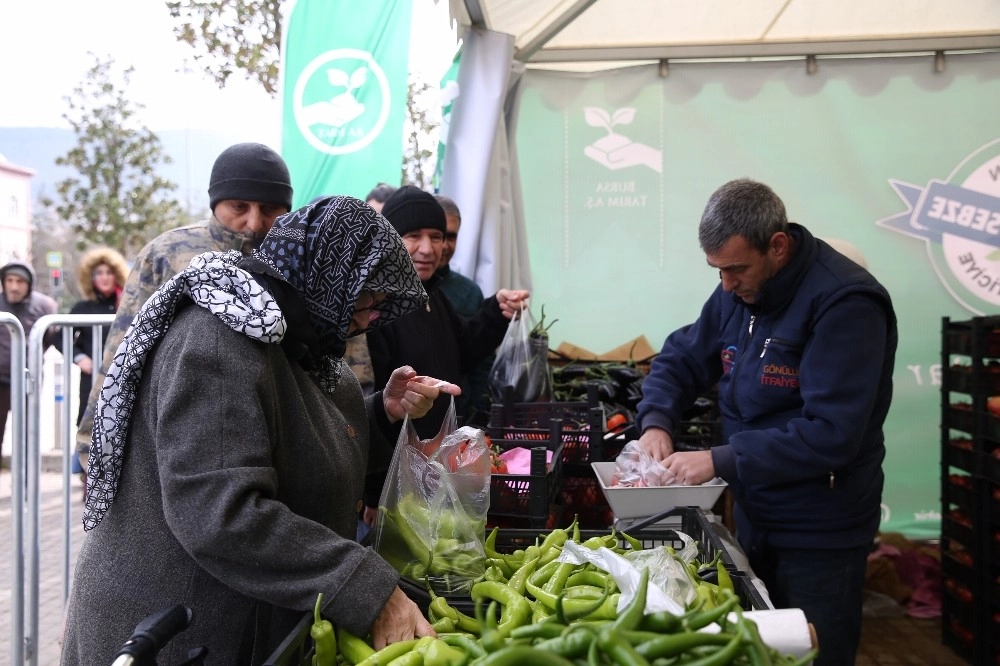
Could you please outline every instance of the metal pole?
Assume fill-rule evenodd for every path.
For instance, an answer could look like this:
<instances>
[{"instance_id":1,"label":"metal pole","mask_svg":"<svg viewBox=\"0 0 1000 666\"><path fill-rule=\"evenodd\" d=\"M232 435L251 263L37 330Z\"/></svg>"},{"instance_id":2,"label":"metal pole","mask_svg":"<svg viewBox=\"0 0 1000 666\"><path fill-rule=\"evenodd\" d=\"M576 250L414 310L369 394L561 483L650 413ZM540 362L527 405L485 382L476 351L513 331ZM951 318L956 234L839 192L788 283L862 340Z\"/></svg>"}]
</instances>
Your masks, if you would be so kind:
<instances>
[{"instance_id":1,"label":"metal pole","mask_svg":"<svg viewBox=\"0 0 1000 666\"><path fill-rule=\"evenodd\" d=\"M0 324L7 326L11 339L11 420L12 426L11 465L12 503L11 508L13 539L12 556L13 577L11 597L12 609L11 665L22 664L24 660L24 535L23 527L24 513L24 453L25 439L24 416L25 366L25 338L22 325L16 317L8 313L0 313Z\"/></svg>"},{"instance_id":2,"label":"metal pole","mask_svg":"<svg viewBox=\"0 0 1000 666\"><path fill-rule=\"evenodd\" d=\"M71 551L71 457L74 453L75 447L71 446L73 429L71 428L70 413L71 402L70 397L74 329L65 325L62 330L62 343L61 348L63 357L61 391L57 390L55 397L55 404L60 413L57 416L56 422L60 424L55 435L56 446L62 450L63 496L63 513L62 517L63 537L63 559L62 598L64 608L69 594L70 567L68 555ZM60 388L58 381L55 385Z\"/></svg>"}]
</instances>

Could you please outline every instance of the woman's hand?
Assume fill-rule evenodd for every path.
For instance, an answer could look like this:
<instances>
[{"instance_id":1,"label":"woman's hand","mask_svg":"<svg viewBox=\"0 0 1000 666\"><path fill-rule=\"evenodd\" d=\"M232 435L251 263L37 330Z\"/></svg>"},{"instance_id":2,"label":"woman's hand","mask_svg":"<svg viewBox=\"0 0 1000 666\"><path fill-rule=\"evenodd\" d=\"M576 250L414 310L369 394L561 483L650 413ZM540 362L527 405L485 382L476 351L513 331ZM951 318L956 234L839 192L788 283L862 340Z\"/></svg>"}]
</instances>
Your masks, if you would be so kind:
<instances>
[{"instance_id":1,"label":"woman's hand","mask_svg":"<svg viewBox=\"0 0 1000 666\"><path fill-rule=\"evenodd\" d=\"M372 626L371 633L374 649L377 651L392 643L427 636L436 636L436 632L421 612L418 606L396 587Z\"/></svg>"},{"instance_id":2,"label":"woman's hand","mask_svg":"<svg viewBox=\"0 0 1000 666\"><path fill-rule=\"evenodd\" d=\"M442 392L457 396L461 394L461 387L432 377L418 375L409 365L395 369L382 392L385 411L390 423L398 422L408 415L413 419L423 417L431 408L435 400Z\"/></svg>"},{"instance_id":3,"label":"woman's hand","mask_svg":"<svg viewBox=\"0 0 1000 666\"><path fill-rule=\"evenodd\" d=\"M530 292L526 290L519 290L501 289L496 294L496 298L503 314L507 319L511 319L516 315L520 313L522 309L527 307Z\"/></svg>"}]
</instances>

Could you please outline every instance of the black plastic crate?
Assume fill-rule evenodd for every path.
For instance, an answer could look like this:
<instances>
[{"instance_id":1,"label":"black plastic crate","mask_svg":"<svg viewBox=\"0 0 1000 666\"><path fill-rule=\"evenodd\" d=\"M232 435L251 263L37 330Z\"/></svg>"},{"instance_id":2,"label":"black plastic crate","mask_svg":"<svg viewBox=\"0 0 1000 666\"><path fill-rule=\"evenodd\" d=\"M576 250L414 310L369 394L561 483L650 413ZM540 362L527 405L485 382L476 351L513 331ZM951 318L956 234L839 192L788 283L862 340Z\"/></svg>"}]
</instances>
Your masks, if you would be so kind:
<instances>
[{"instance_id":1,"label":"black plastic crate","mask_svg":"<svg viewBox=\"0 0 1000 666\"><path fill-rule=\"evenodd\" d=\"M953 365L947 370L950 383L950 390L957 392L969 394L1000 395L1000 372L992 370L988 367L977 367L969 365Z\"/></svg>"},{"instance_id":2,"label":"black plastic crate","mask_svg":"<svg viewBox=\"0 0 1000 666\"><path fill-rule=\"evenodd\" d=\"M487 432L494 441L510 438L536 438L547 434L553 421L560 421L564 444L563 457L566 462L581 465L612 460L619 454L624 443L612 438L606 439L606 416L602 406L593 406L589 403L517 403L513 405L494 405Z\"/></svg>"},{"instance_id":3,"label":"black plastic crate","mask_svg":"<svg viewBox=\"0 0 1000 666\"><path fill-rule=\"evenodd\" d=\"M562 515L561 524L569 524L576 517L582 529L610 530L615 516L590 465L583 467L567 465L559 495Z\"/></svg>"},{"instance_id":4,"label":"black plastic crate","mask_svg":"<svg viewBox=\"0 0 1000 666\"><path fill-rule=\"evenodd\" d=\"M314 653L314 647L310 632L314 617L313 612L307 612L280 644L271 655L266 658L263 666L311 666Z\"/></svg>"},{"instance_id":5,"label":"black plastic crate","mask_svg":"<svg viewBox=\"0 0 1000 666\"><path fill-rule=\"evenodd\" d=\"M546 440L522 439L492 440L492 444L502 452L518 447L531 449L531 468L529 474L507 474L495 473L491 475L490 490L490 505L486 521L494 525L498 517L516 518L527 522L530 527L544 528L548 525L552 506L556 503L563 476L562 471L563 466L562 457L563 443L559 438L559 429L554 426ZM553 453L551 463L546 462L549 450Z\"/></svg>"}]
</instances>

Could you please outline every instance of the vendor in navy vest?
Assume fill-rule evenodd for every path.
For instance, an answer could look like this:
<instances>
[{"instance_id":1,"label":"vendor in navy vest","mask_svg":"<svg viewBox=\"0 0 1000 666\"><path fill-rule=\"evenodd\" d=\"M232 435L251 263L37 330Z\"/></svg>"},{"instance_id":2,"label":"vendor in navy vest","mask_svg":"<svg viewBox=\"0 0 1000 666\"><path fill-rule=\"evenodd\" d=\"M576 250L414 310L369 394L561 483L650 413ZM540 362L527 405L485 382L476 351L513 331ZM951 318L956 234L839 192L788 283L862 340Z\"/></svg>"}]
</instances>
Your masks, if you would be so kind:
<instances>
[{"instance_id":1,"label":"vendor in navy vest","mask_svg":"<svg viewBox=\"0 0 1000 666\"><path fill-rule=\"evenodd\" d=\"M395 191L386 201L381 212L401 236L429 298L428 305L368 334L367 338L377 389L383 387L398 362L411 366L420 375L430 375L459 385L478 362L494 352L503 338L510 319L526 305L530 293L524 290L501 289L495 295L482 299L475 314L467 319L459 317L443 291L439 289L441 278L436 274L445 240L446 226L445 211L433 195L413 186L404 186ZM443 398L436 401L432 409L423 417L413 422L421 438L430 438L438 434L450 402ZM381 475L369 477L365 492L365 521L372 524L384 480L384 468ZM385 459L383 467L387 468L391 461Z\"/></svg>"},{"instance_id":2,"label":"vendor in navy vest","mask_svg":"<svg viewBox=\"0 0 1000 666\"><path fill-rule=\"evenodd\" d=\"M755 573L761 577L776 607L801 608L817 630L820 652L816 665L853 665L860 638L865 564L879 526L885 450L883 426L892 398L892 377L897 341L896 320L889 294L869 272L812 235L804 226L788 223L783 202L767 185L747 180L734 180L720 187L710 198L699 224L699 241L709 266L719 271L720 283L704 305L697 321L670 334L645 379L638 414L642 446L665 464L681 484L698 485L720 475L734 493L737 535ZM685 408L716 383L724 433L720 444L706 451L674 452L674 434Z\"/></svg>"}]
</instances>

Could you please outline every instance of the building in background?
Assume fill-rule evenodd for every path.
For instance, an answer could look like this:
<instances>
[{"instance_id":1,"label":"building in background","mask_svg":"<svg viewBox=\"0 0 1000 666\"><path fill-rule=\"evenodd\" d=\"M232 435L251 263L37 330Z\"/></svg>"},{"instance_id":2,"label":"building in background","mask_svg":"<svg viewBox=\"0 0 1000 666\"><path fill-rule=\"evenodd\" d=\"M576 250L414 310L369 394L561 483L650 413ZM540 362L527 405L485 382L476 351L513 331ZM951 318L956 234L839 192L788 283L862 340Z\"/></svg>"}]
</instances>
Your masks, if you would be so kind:
<instances>
[{"instance_id":1,"label":"building in background","mask_svg":"<svg viewBox=\"0 0 1000 666\"><path fill-rule=\"evenodd\" d=\"M30 211L31 181L35 171L12 164L0 153L0 262L5 263L10 260L15 259L26 261L30 260L31 238L31 215Z\"/></svg>"}]
</instances>

